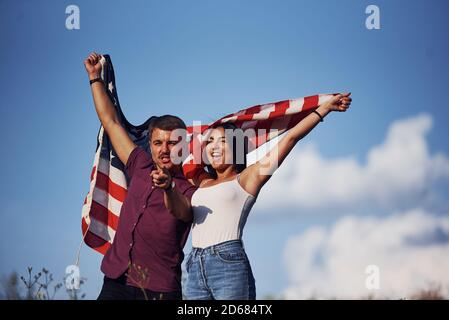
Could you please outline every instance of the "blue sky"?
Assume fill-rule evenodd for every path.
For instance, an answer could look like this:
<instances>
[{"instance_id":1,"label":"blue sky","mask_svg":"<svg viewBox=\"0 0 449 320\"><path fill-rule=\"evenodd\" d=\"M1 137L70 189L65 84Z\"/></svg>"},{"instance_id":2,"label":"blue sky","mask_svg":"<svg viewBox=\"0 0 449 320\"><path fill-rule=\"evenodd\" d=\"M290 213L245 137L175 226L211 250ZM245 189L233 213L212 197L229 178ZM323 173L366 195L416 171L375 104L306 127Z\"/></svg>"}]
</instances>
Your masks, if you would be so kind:
<instances>
[{"instance_id":1,"label":"blue sky","mask_svg":"<svg viewBox=\"0 0 449 320\"><path fill-rule=\"evenodd\" d=\"M247 106L320 93L352 91L353 105L347 113L332 114L295 148L310 143L317 146L322 157L329 159L351 156L363 165L370 150L383 142L393 122L424 114L432 118L432 126L424 140L430 153L448 154L447 123L449 116L447 101L449 65L447 61L449 20L449 4L445 1L259 1L22 1L2 0L0 4L0 60L1 114L2 180L0 199L4 206L1 211L0 274L6 275L14 269L24 274L27 266L48 267L58 278L62 278L66 265L73 263L81 237L80 224L81 205L88 188L99 123L95 113L86 74L82 62L91 51L110 54L115 68L118 93L122 107L129 121L134 124L143 123L149 116L170 113L180 116L188 123L197 120L207 122ZM289 238L314 226L330 226L345 213L363 214L355 209L338 213L312 209L306 211L300 204L276 209L256 205L248 222L244 237L257 282L258 296L282 293L290 281L282 263L284 248ZM103 280L99 268L101 256L84 246L81 258L81 273L88 278L85 290L89 298L96 298ZM365 29L365 9L370 3L380 7L381 30ZM79 5L81 22L80 30L67 30L65 8L71 4ZM443 179L440 185L431 185L440 192L441 203L432 209L435 214L448 214L447 180ZM365 209L376 215L387 215L391 211L373 206Z\"/></svg>"}]
</instances>

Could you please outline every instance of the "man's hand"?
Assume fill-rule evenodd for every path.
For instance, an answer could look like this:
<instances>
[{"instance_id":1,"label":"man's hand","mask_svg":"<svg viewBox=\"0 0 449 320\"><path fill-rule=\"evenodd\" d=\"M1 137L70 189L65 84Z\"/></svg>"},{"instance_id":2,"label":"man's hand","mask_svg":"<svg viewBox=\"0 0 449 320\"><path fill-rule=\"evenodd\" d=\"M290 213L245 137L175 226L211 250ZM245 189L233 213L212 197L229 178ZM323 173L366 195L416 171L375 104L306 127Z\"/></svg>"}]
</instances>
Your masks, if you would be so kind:
<instances>
[{"instance_id":1,"label":"man's hand","mask_svg":"<svg viewBox=\"0 0 449 320\"><path fill-rule=\"evenodd\" d=\"M326 108L329 111L334 111L345 112L349 107L353 99L349 97L351 93L342 93L344 94L339 94L333 97L329 100L321 105L322 108Z\"/></svg>"},{"instance_id":2,"label":"man's hand","mask_svg":"<svg viewBox=\"0 0 449 320\"><path fill-rule=\"evenodd\" d=\"M163 189L167 189L171 187L172 181L172 177L168 169L158 167L158 169L151 172L150 175L153 181L153 184L157 187Z\"/></svg>"},{"instance_id":3,"label":"man's hand","mask_svg":"<svg viewBox=\"0 0 449 320\"><path fill-rule=\"evenodd\" d=\"M94 52L92 52L84 61L84 65L89 76L90 81L91 80L100 76L102 68L102 66L99 60L103 57L102 56Z\"/></svg>"},{"instance_id":4,"label":"man's hand","mask_svg":"<svg viewBox=\"0 0 449 320\"><path fill-rule=\"evenodd\" d=\"M172 215L176 218L181 220L185 222L190 222L193 218L190 199L184 195L176 188L171 188L172 182L173 180L171 174L168 169L159 167L158 166L157 170L153 170L150 174L153 181L153 185L164 190L164 202L165 206Z\"/></svg>"}]
</instances>

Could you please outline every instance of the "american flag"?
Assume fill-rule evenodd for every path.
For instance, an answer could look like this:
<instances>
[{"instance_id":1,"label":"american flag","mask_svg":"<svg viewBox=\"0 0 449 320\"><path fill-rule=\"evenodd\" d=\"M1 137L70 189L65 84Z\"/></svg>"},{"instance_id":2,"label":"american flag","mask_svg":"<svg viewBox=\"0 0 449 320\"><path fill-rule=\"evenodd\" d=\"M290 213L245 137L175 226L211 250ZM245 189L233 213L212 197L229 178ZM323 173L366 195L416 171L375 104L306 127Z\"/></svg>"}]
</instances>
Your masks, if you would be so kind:
<instances>
[{"instance_id":1,"label":"american flag","mask_svg":"<svg viewBox=\"0 0 449 320\"><path fill-rule=\"evenodd\" d=\"M90 247L99 252L105 254L113 240L117 229L121 207L126 197L128 181L124 171L124 164L119 160L102 125L99 130L93 166L90 177L90 187L82 208L82 229L84 242ZM192 176L199 170L203 170L204 166L196 155L201 154L192 149L202 148L203 132L214 125L227 122L231 122L243 130L253 129L256 134L250 142L252 146L256 148L290 129L321 104L331 98L334 94L321 94L300 98L253 106L228 115L207 125L190 126L187 128L190 152L182 167L187 178ZM150 153L148 141L148 126L153 117L151 117L142 124L137 126L130 124L126 119L121 109L117 94L113 66L109 55L103 55L101 62L103 66L101 76L123 126L133 141Z\"/></svg>"}]
</instances>

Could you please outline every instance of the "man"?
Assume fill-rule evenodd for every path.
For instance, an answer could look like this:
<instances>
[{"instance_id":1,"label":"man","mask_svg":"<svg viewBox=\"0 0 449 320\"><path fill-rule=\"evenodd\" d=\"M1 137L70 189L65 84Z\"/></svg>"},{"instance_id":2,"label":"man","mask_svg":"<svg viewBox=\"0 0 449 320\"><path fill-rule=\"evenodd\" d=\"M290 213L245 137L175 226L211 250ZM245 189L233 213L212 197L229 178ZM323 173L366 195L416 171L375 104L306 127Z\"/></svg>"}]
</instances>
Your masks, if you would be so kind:
<instances>
[{"instance_id":1,"label":"man","mask_svg":"<svg viewBox=\"0 0 449 320\"><path fill-rule=\"evenodd\" d=\"M180 118L169 115L158 117L149 124L149 140L151 156L143 149L134 144L120 123L114 106L108 95L100 77L102 66L100 62L101 56L96 53L91 53L84 62L89 78L96 110L101 123L108 135L115 151L119 158L125 165L125 172L129 179L128 192L121 209L119 224L113 243L103 258L101 269L105 275L103 286L98 299L181 299L181 264L184 257L183 250L190 228L192 215L183 204L189 201L196 188L189 183L182 174L181 164L174 164L171 159L171 152L176 150L177 144L186 139L172 139L171 132L177 129L186 129L186 125ZM166 203L171 205L166 208Z\"/></svg>"}]
</instances>

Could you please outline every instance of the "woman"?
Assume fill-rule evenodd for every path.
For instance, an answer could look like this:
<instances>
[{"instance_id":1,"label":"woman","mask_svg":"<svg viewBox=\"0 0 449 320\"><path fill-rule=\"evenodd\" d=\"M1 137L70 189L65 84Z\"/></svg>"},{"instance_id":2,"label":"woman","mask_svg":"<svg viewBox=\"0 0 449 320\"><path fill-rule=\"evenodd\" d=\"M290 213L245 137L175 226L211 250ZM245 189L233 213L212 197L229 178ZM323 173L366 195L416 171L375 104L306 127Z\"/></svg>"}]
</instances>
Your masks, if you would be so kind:
<instances>
[{"instance_id":1,"label":"woman","mask_svg":"<svg viewBox=\"0 0 449 320\"><path fill-rule=\"evenodd\" d=\"M256 299L255 282L248 259L241 240L246 219L261 189L270 178L272 173L279 167L298 141L305 136L331 111L346 111L351 103L350 93L337 95L316 109L289 131L285 135L278 143L277 152L271 151L260 160L248 167L236 163L236 153L230 146L230 141L226 133L233 128L227 124L215 127L210 131L205 150L209 162L208 173L204 172L192 181L198 188L191 200L191 206L193 214L192 237L192 250L187 259L186 268L188 273L185 293L186 299L201 300L219 299L234 300ZM175 216L174 204L166 203ZM159 184L162 177L153 176Z\"/></svg>"}]
</instances>

